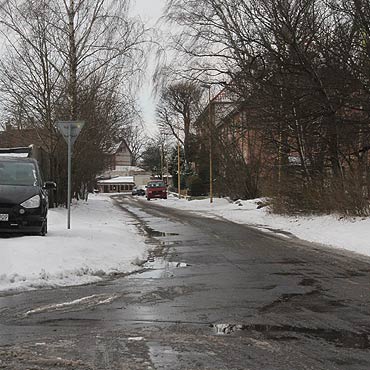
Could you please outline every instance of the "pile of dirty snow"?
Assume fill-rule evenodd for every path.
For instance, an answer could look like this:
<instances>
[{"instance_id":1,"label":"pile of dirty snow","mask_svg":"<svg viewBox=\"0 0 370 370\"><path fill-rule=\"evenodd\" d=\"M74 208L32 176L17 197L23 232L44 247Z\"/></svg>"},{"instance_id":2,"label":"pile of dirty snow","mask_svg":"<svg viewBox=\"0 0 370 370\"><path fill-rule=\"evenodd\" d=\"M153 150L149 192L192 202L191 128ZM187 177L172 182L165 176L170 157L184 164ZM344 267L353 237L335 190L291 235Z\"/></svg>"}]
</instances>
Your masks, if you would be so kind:
<instances>
[{"instance_id":1,"label":"pile of dirty snow","mask_svg":"<svg viewBox=\"0 0 370 370\"><path fill-rule=\"evenodd\" d=\"M0 238L0 291L12 289L29 289L53 286L66 286L82 284L98 281L108 274L131 272L139 268L133 262L138 260L145 259L147 248L144 242L144 237L138 234L127 214L114 206L111 199L103 195L91 195L91 199L86 202L79 202L72 207L71 214L71 230L67 230L67 211L62 208L49 210L49 229L47 237L33 236L24 236L4 238Z\"/></svg>"}]
</instances>

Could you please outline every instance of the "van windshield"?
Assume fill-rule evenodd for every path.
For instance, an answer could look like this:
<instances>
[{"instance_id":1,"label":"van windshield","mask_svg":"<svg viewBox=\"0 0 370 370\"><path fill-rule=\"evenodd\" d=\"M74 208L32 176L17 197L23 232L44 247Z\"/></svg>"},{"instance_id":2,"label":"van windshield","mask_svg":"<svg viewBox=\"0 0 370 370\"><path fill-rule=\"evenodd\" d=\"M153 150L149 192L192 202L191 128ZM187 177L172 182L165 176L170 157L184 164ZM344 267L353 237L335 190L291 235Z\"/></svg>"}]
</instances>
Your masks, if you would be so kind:
<instances>
[{"instance_id":1,"label":"van windshield","mask_svg":"<svg viewBox=\"0 0 370 370\"><path fill-rule=\"evenodd\" d=\"M31 162L4 161L0 163L0 185L28 186L38 186L38 179L36 170L35 165Z\"/></svg>"}]
</instances>

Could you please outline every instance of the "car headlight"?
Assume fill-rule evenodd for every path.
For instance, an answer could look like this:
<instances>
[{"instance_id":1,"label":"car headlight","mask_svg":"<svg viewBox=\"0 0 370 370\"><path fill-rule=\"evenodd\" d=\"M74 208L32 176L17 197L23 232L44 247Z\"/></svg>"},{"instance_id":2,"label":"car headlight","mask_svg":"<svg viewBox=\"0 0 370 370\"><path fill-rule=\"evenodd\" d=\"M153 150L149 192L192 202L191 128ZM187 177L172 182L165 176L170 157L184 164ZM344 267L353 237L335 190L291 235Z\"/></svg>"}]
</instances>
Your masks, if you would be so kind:
<instances>
[{"instance_id":1,"label":"car headlight","mask_svg":"<svg viewBox=\"0 0 370 370\"><path fill-rule=\"evenodd\" d=\"M40 196L38 195L36 195L34 196L20 204L22 207L27 208L36 208L40 207L41 202L40 200Z\"/></svg>"}]
</instances>

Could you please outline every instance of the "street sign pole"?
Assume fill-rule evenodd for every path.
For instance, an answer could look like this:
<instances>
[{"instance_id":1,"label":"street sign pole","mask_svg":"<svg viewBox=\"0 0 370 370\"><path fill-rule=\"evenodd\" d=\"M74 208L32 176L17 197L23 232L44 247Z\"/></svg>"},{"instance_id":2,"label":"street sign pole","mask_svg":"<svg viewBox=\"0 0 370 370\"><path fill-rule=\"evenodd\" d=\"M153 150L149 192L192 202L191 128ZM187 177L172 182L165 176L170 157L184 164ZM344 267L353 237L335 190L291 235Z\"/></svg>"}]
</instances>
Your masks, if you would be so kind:
<instances>
[{"instance_id":1,"label":"street sign pole","mask_svg":"<svg viewBox=\"0 0 370 370\"><path fill-rule=\"evenodd\" d=\"M68 149L68 175L67 184L68 182L67 191L67 208L68 212L67 227L69 230L71 227L71 202L72 180L72 152L73 146L81 130L84 125L84 122L76 121L61 121L57 123L58 129L64 138L67 143Z\"/></svg>"}]
</instances>

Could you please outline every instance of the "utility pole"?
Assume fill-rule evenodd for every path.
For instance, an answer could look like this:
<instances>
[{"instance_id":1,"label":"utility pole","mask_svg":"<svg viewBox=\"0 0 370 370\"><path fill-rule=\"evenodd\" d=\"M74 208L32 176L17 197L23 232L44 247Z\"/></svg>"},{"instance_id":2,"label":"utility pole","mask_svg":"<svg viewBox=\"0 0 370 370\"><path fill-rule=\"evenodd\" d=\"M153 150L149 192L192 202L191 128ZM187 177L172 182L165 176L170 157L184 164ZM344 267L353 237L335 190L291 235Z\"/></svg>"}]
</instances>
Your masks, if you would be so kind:
<instances>
[{"instance_id":1,"label":"utility pole","mask_svg":"<svg viewBox=\"0 0 370 370\"><path fill-rule=\"evenodd\" d=\"M181 196L181 175L180 158L180 142L178 137L178 151L177 155L178 159L178 197L180 200Z\"/></svg>"},{"instance_id":2,"label":"utility pole","mask_svg":"<svg viewBox=\"0 0 370 370\"><path fill-rule=\"evenodd\" d=\"M162 142L160 152L161 172L161 180L165 179L164 178L163 173L164 175L164 146Z\"/></svg>"},{"instance_id":3,"label":"utility pole","mask_svg":"<svg viewBox=\"0 0 370 370\"><path fill-rule=\"evenodd\" d=\"M212 139L212 117L211 96L211 86L209 86L208 92L209 92L208 96L209 106L209 168L210 186L209 190L210 194L210 203L213 203L213 166Z\"/></svg>"}]
</instances>

